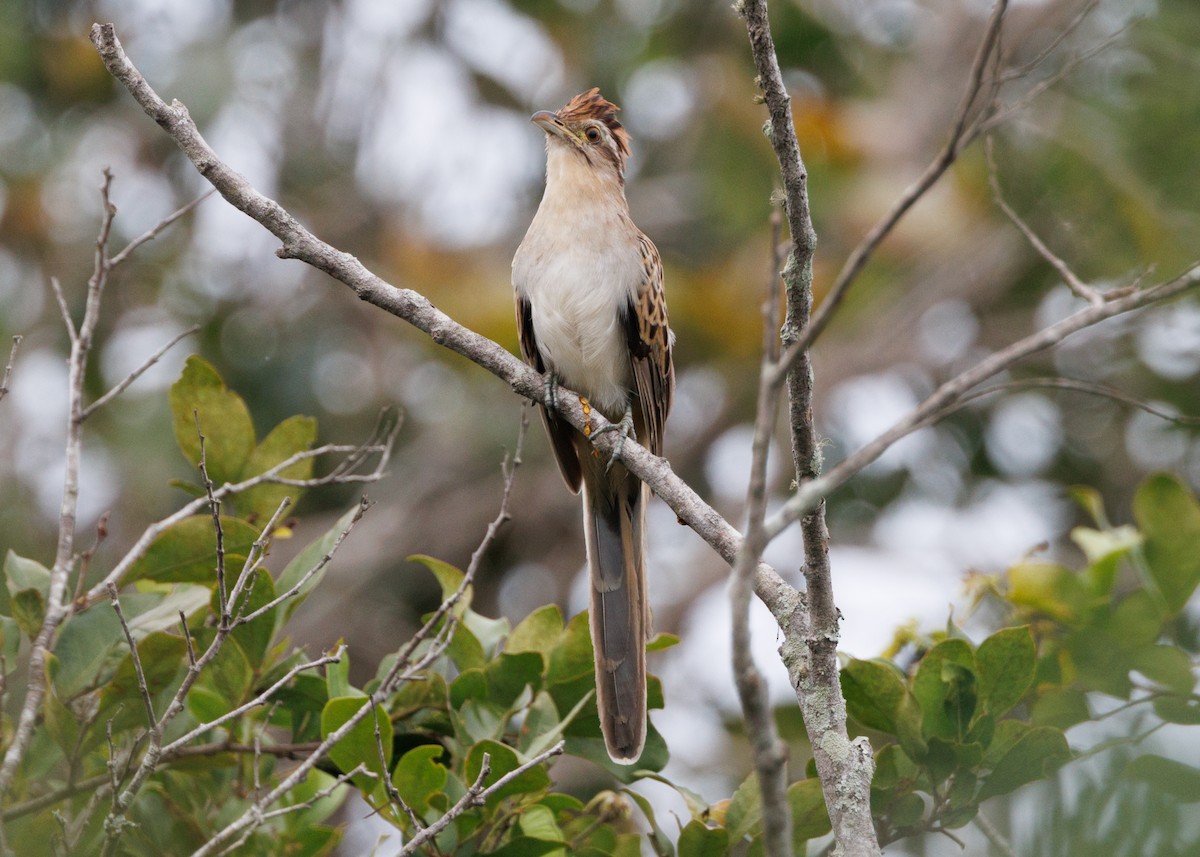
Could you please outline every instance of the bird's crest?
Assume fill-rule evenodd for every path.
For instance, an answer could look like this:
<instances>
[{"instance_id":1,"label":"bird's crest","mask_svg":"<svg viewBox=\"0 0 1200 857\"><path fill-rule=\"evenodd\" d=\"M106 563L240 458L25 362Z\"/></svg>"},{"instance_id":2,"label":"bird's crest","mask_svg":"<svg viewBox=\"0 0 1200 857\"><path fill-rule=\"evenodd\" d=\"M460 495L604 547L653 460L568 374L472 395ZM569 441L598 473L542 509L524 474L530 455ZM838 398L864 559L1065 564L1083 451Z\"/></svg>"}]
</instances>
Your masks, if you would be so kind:
<instances>
[{"instance_id":1,"label":"bird's crest","mask_svg":"<svg viewBox=\"0 0 1200 857\"><path fill-rule=\"evenodd\" d=\"M622 156L626 159L630 154L630 136L616 116L620 108L605 99L597 87L593 88L572 98L556 115L565 122L579 122L589 119L595 119L606 125L613 137Z\"/></svg>"}]
</instances>

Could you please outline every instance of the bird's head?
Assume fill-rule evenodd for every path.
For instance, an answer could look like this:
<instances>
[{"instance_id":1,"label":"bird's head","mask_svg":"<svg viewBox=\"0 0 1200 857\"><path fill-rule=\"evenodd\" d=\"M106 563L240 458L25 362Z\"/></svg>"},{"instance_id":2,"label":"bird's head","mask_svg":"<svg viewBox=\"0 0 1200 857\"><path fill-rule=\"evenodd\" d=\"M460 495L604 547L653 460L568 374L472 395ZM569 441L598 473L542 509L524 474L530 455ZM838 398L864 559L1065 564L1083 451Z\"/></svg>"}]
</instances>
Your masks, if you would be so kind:
<instances>
[{"instance_id":1,"label":"bird's head","mask_svg":"<svg viewBox=\"0 0 1200 857\"><path fill-rule=\"evenodd\" d=\"M530 118L532 122L545 130L547 137L547 151L551 155L570 153L569 161L579 158L594 170L614 173L618 180L623 180L625 163L630 153L629 135L615 116L619 108L602 97L597 87L576 96L557 112L539 111Z\"/></svg>"}]
</instances>

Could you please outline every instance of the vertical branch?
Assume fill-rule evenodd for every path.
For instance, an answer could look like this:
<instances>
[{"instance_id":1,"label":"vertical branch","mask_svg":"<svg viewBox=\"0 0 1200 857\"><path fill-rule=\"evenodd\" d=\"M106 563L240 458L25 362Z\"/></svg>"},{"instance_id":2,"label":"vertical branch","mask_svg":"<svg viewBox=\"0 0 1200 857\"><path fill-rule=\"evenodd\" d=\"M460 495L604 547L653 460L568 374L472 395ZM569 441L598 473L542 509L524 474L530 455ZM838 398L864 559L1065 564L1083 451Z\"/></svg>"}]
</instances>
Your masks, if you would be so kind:
<instances>
[{"instance_id":1,"label":"vertical branch","mask_svg":"<svg viewBox=\"0 0 1200 857\"><path fill-rule=\"evenodd\" d=\"M44 622L31 647L28 668L28 685L13 737L0 766L0 798L6 793L31 740L45 688L47 658L57 630L67 612L68 579L75 560L75 538L83 417L83 386L94 334L99 318L100 303L110 268L107 246L116 209L108 196L113 174L106 167L100 190L103 211L99 233L95 243L93 272L88 282L84 317L76 330L67 315L64 319L71 342L68 381L68 412L63 497L60 509L56 557L51 573Z\"/></svg>"},{"instance_id":2,"label":"vertical branch","mask_svg":"<svg viewBox=\"0 0 1200 857\"><path fill-rule=\"evenodd\" d=\"M766 474L772 430L776 421L782 386L774 369L779 350L777 334L779 310L779 219L777 211L772 219L771 255L773 264L763 309L764 325L764 350L760 372L757 410L753 435L751 472L747 492L748 519L746 535L735 561L731 596L733 671L752 751L763 806L764 852L769 857L789 857L793 853L790 808L787 796L787 751L776 730L765 681L752 655L749 613L756 567L767 542L763 526L767 500Z\"/></svg>"},{"instance_id":3,"label":"vertical branch","mask_svg":"<svg viewBox=\"0 0 1200 857\"><path fill-rule=\"evenodd\" d=\"M843 855L876 855L880 854L870 812L869 789L874 769L869 744L864 738L851 744L846 729L846 709L839 682L836 655L838 636L838 613L833 599L823 501L800 518L804 540L808 617L795 617L787 624L782 651L804 716L835 837ZM785 89L772 38L765 0L747 0L739 8L745 19L760 88L771 117L766 129L780 167L784 188L784 208L793 243L782 273L787 301L782 337L785 350L800 340L808 324L812 305L812 261L816 240L808 205L807 178L794 128L789 95ZM808 350L793 351L787 379L793 459L799 486L817 477L822 465L812 412L813 374Z\"/></svg>"}]
</instances>

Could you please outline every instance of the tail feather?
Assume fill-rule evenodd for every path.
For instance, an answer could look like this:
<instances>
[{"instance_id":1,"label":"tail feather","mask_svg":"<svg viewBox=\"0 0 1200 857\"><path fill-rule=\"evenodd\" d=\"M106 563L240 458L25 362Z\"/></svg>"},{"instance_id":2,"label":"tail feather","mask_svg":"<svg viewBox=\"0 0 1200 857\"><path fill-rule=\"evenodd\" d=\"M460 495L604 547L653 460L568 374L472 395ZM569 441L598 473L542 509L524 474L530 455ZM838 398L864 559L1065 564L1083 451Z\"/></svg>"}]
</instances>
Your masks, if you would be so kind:
<instances>
[{"instance_id":1,"label":"tail feather","mask_svg":"<svg viewBox=\"0 0 1200 857\"><path fill-rule=\"evenodd\" d=\"M645 487L619 464L606 474L602 465L587 454L583 470L583 502L590 581L590 623L595 653L597 700L601 726L610 758L619 763L632 763L641 755L646 736L646 699L645 644L648 622L645 591L643 528L645 500Z\"/></svg>"}]
</instances>

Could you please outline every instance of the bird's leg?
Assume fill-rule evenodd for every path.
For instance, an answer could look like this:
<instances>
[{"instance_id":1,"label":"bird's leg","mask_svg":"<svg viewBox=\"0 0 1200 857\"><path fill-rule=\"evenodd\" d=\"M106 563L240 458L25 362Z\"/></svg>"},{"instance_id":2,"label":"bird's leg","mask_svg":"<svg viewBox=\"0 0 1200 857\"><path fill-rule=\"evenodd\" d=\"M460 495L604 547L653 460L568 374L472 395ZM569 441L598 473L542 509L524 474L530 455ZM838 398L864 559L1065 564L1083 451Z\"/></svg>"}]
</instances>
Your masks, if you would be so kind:
<instances>
[{"instance_id":1,"label":"bird's leg","mask_svg":"<svg viewBox=\"0 0 1200 857\"><path fill-rule=\"evenodd\" d=\"M616 431L619 435L606 467L606 472L610 471L612 467L621 457L624 444L627 438L632 437L634 428L631 406L627 404L625 411L620 421L616 423L611 423L601 428L595 430L594 434Z\"/></svg>"}]
</instances>

